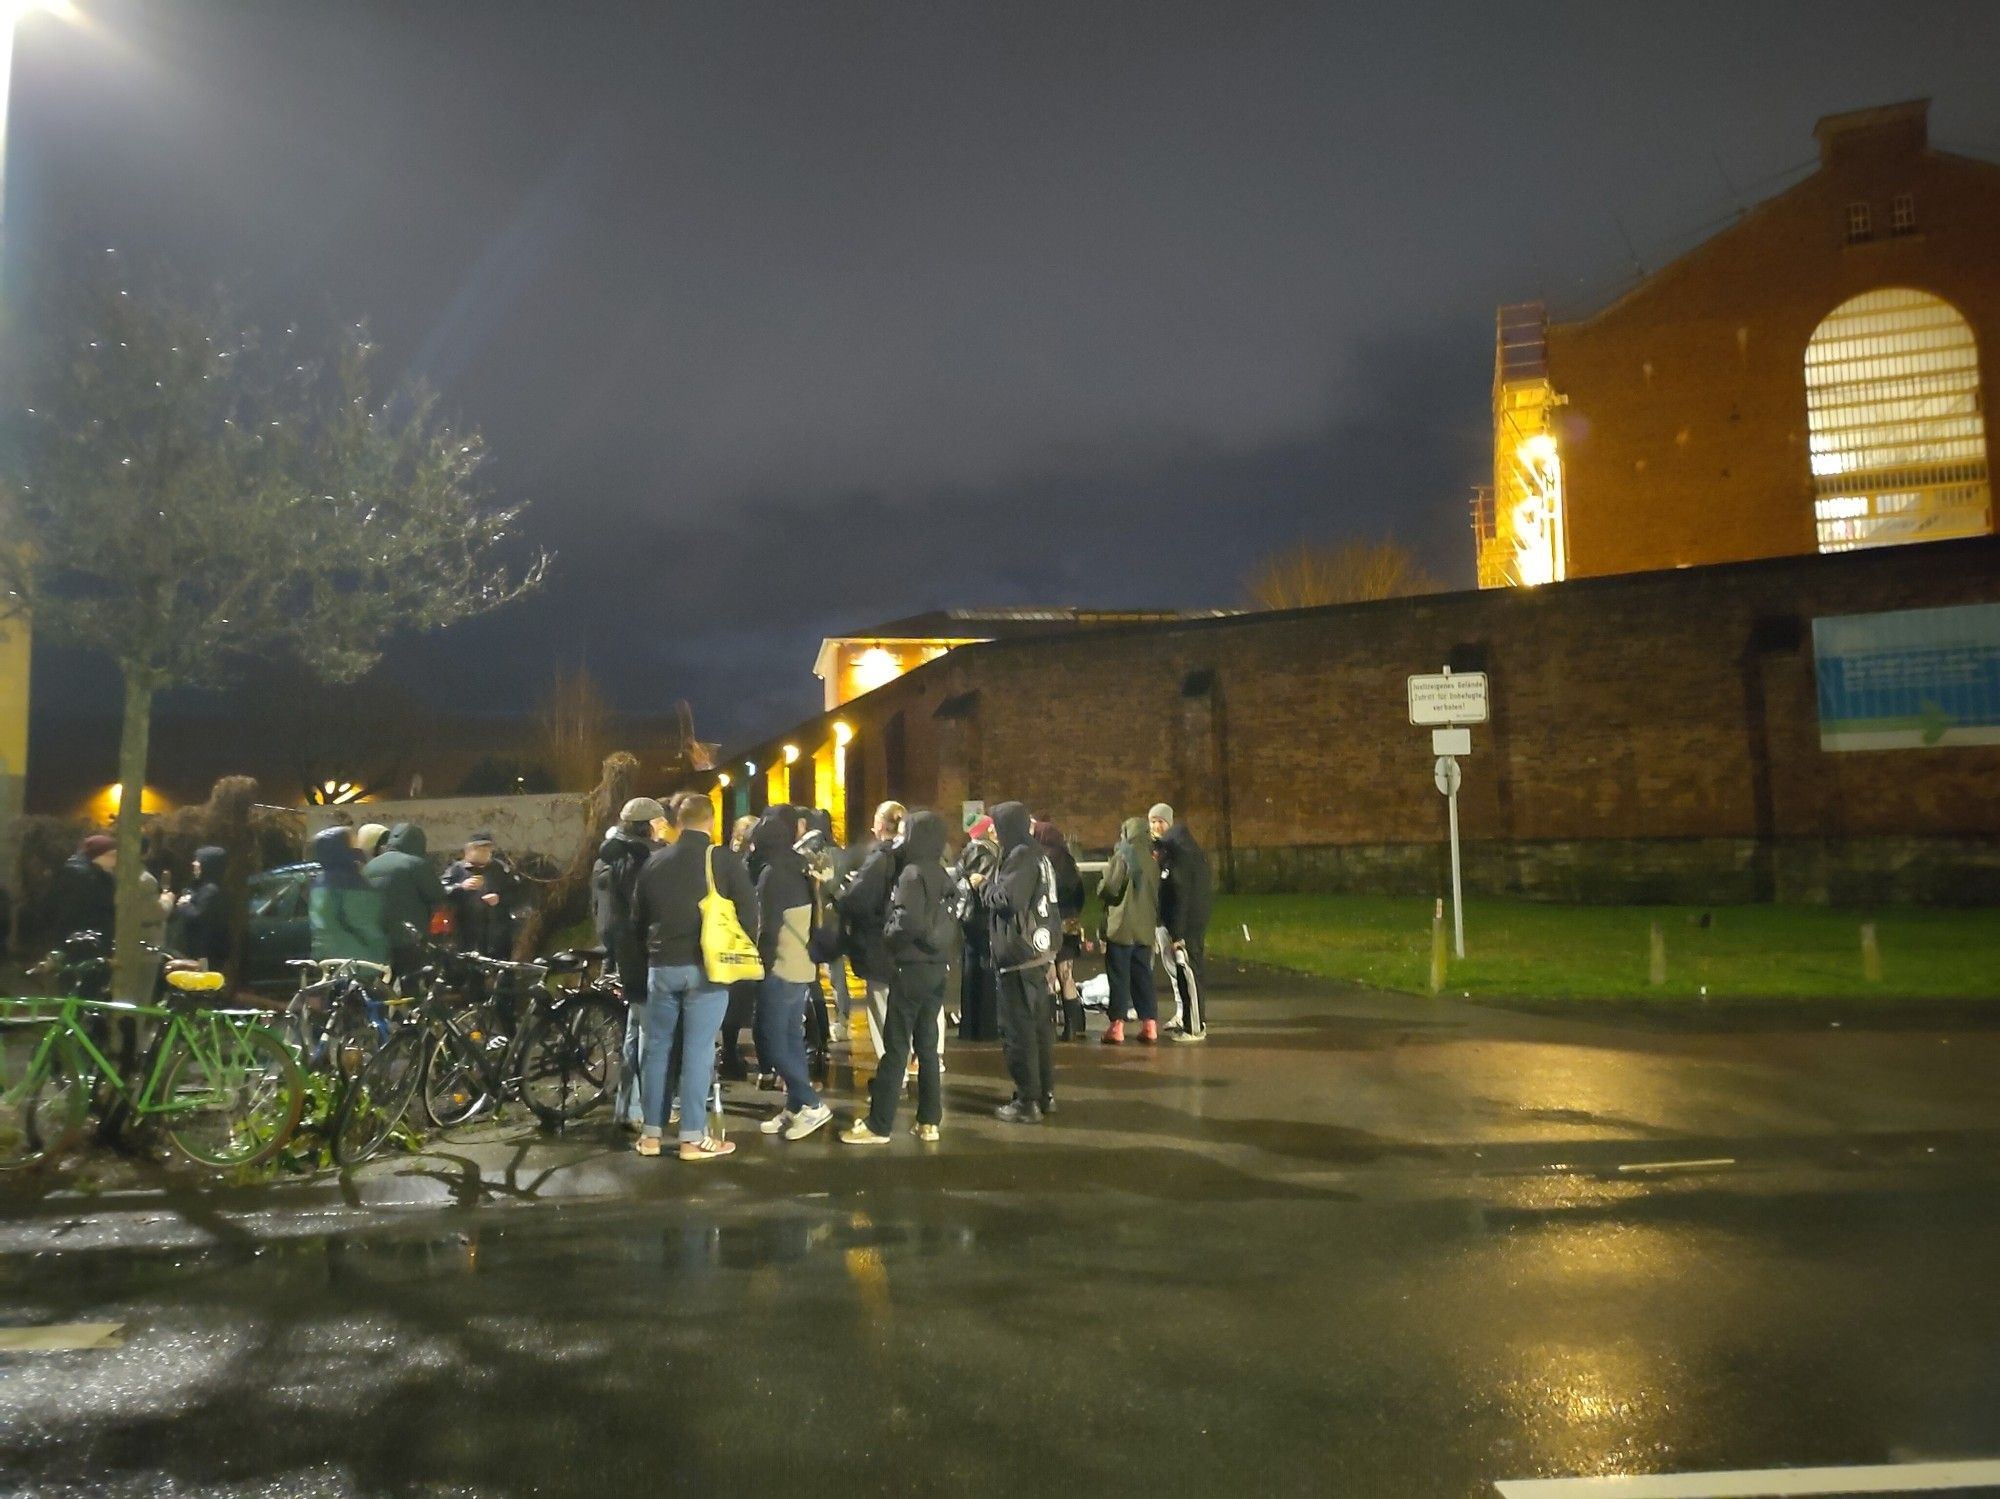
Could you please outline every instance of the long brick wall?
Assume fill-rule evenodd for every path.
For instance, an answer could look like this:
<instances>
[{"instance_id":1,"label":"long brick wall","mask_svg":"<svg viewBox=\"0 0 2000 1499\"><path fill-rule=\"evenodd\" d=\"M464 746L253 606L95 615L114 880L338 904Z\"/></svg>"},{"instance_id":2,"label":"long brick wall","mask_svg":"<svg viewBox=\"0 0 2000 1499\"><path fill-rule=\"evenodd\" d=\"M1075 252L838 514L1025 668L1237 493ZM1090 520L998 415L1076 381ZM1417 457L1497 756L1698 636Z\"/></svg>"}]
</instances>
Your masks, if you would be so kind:
<instances>
[{"instance_id":1,"label":"long brick wall","mask_svg":"<svg viewBox=\"0 0 2000 1499\"><path fill-rule=\"evenodd\" d=\"M849 761L863 794L956 810L963 800L1025 799L1088 846L1108 845L1118 821L1163 798L1182 810L1237 888L1432 892L1443 879L1444 802L1432 785L1428 733L1407 723L1404 677L1446 665L1490 674L1493 722L1475 731L1460 805L1471 888L1557 898L1817 901L2000 900L2000 746L1833 753L1820 750L1811 638L1814 617L2000 600L2000 542L1984 539L1586 580L1541 589L1463 594L962 648L841 710L857 733ZM824 718L781 738L823 732Z\"/></svg>"}]
</instances>

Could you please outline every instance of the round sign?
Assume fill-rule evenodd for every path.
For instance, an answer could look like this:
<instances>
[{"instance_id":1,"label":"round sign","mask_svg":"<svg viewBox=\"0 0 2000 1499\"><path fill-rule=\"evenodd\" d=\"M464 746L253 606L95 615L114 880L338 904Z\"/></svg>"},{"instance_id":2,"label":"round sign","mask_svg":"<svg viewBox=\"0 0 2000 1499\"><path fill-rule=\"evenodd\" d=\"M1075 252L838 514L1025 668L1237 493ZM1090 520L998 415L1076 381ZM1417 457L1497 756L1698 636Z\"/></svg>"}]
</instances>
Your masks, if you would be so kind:
<instances>
[{"instance_id":1,"label":"round sign","mask_svg":"<svg viewBox=\"0 0 2000 1499\"><path fill-rule=\"evenodd\" d=\"M1462 778L1461 768L1456 758L1447 756L1437 758L1434 768L1434 781L1439 792L1448 796L1456 793L1460 786Z\"/></svg>"}]
</instances>

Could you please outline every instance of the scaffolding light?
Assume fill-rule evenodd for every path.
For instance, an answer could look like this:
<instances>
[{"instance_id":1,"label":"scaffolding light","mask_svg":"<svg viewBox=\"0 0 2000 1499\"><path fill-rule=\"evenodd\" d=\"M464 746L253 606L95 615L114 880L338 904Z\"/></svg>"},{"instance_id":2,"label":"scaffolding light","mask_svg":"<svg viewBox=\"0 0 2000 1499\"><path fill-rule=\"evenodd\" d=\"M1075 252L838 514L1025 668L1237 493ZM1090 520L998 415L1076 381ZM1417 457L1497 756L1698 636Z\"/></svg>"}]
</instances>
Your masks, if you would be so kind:
<instances>
[{"instance_id":1,"label":"scaffolding light","mask_svg":"<svg viewBox=\"0 0 2000 1499\"><path fill-rule=\"evenodd\" d=\"M717 785L722 788L727 789L731 784L731 776L726 772L719 772L717 775Z\"/></svg>"},{"instance_id":2,"label":"scaffolding light","mask_svg":"<svg viewBox=\"0 0 2000 1499\"><path fill-rule=\"evenodd\" d=\"M744 767L746 775L753 776L757 775L757 767L754 761L745 760Z\"/></svg>"},{"instance_id":3,"label":"scaffolding light","mask_svg":"<svg viewBox=\"0 0 2000 1499\"><path fill-rule=\"evenodd\" d=\"M788 765L795 763L800 757L800 750L796 744L787 743L782 748L782 755L784 763Z\"/></svg>"},{"instance_id":4,"label":"scaffolding light","mask_svg":"<svg viewBox=\"0 0 2000 1499\"><path fill-rule=\"evenodd\" d=\"M844 747L851 742L854 737L854 731L851 725L844 721L836 721L833 726L833 736L836 746Z\"/></svg>"},{"instance_id":5,"label":"scaffolding light","mask_svg":"<svg viewBox=\"0 0 2000 1499\"><path fill-rule=\"evenodd\" d=\"M1521 443L1519 449L1521 456L1534 463L1546 463L1555 457L1557 449L1556 441L1552 435L1543 431L1530 436Z\"/></svg>"}]
</instances>

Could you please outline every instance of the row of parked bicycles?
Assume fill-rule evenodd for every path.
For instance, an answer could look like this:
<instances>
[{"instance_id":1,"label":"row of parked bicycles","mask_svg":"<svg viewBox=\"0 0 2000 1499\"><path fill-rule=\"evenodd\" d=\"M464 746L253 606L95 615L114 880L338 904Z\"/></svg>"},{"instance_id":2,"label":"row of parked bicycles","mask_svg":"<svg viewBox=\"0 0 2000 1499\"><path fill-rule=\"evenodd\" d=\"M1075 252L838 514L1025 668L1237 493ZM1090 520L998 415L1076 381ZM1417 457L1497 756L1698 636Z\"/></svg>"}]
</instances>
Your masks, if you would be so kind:
<instances>
[{"instance_id":1,"label":"row of parked bicycles","mask_svg":"<svg viewBox=\"0 0 2000 1499\"><path fill-rule=\"evenodd\" d=\"M518 1101L548 1128L561 1128L594 1110L615 1086L625 1024L625 1003L600 949L566 951L534 963L508 962L425 943L420 961L399 977L384 965L353 959L292 961L298 985L281 1010L231 1003L222 993L222 976L166 964L156 1000L148 1005L110 999L109 945L94 933L70 937L35 970L52 991L49 997L0 999L0 1169L60 1159L82 1141L94 1119L101 1136L157 1131L189 1159L214 1168L253 1167L273 1158L299 1130L309 1097L327 1101L318 1121L334 1164L357 1166L411 1125L454 1129Z\"/></svg>"}]
</instances>

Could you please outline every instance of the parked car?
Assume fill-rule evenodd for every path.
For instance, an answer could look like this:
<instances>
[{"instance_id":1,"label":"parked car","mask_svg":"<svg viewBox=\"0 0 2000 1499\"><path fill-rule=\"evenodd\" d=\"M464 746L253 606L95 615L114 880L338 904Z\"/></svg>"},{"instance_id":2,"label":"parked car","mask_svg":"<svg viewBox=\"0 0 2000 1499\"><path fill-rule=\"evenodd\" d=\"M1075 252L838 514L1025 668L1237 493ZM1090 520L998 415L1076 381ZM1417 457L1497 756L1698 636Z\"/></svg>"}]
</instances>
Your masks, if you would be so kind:
<instances>
[{"instance_id":1,"label":"parked car","mask_svg":"<svg viewBox=\"0 0 2000 1499\"><path fill-rule=\"evenodd\" d=\"M309 893L320 866L309 861L265 871L252 877L248 887L248 914L243 983L251 989L289 992L296 986L296 975L284 966L288 960L311 958L312 938L309 911ZM454 928L448 905L435 911L428 935L433 939L449 942Z\"/></svg>"},{"instance_id":2,"label":"parked car","mask_svg":"<svg viewBox=\"0 0 2000 1499\"><path fill-rule=\"evenodd\" d=\"M289 990L295 986L295 976L284 965L288 960L310 958L312 941L308 905L309 889L318 872L317 863L305 862L265 871L252 877L248 886L248 915L243 982L253 989Z\"/></svg>"}]
</instances>

